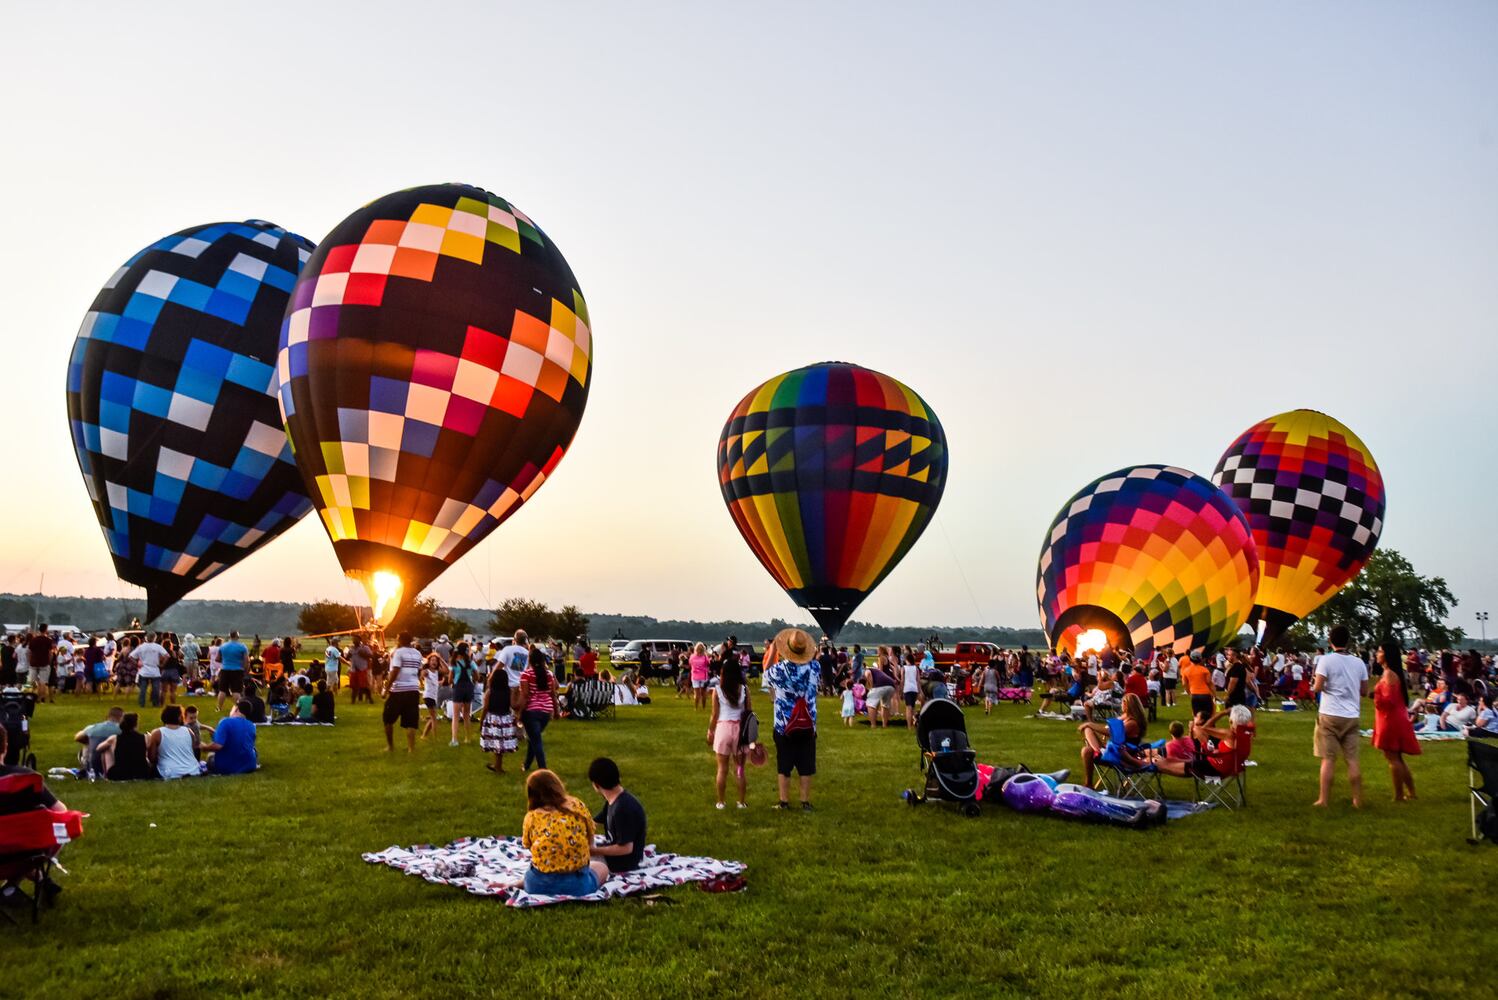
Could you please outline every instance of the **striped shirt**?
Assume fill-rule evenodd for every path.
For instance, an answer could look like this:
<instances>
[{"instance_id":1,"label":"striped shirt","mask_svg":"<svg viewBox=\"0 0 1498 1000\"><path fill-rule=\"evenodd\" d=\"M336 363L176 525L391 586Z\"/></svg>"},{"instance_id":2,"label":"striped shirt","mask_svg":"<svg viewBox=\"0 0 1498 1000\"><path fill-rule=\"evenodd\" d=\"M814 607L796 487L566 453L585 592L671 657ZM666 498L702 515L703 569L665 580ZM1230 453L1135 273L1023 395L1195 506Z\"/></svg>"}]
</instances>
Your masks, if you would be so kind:
<instances>
[{"instance_id":1,"label":"striped shirt","mask_svg":"<svg viewBox=\"0 0 1498 1000\"><path fill-rule=\"evenodd\" d=\"M547 687L541 688L538 684L535 671L528 665L521 675L521 684L530 683L530 695L523 711L540 711L552 715L555 705L554 699L555 685L555 678L548 672Z\"/></svg>"}]
</instances>

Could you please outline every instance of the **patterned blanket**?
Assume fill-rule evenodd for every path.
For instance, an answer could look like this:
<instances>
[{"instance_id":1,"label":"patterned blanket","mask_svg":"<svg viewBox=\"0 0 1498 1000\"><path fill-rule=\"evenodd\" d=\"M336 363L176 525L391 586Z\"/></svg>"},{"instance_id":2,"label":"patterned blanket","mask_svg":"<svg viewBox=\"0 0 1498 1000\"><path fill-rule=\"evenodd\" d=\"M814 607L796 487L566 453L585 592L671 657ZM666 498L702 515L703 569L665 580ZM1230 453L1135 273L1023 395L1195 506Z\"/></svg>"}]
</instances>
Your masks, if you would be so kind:
<instances>
[{"instance_id":1,"label":"patterned blanket","mask_svg":"<svg viewBox=\"0 0 1498 1000\"><path fill-rule=\"evenodd\" d=\"M1415 735L1417 740L1438 742L1453 741L1461 741L1467 738L1463 732L1456 732L1420 729L1416 728ZM1372 739L1373 729L1361 730L1361 736L1368 739Z\"/></svg>"},{"instance_id":2,"label":"patterned blanket","mask_svg":"<svg viewBox=\"0 0 1498 1000\"><path fill-rule=\"evenodd\" d=\"M517 837L462 838L442 847L419 845L407 848L393 846L381 851L361 855L366 862L383 864L434 883L455 886L475 895L501 897L508 906L526 908L571 901L597 902L691 882L705 882L718 876L741 874L747 867L740 862L656 852L654 845L646 846L640 866L632 871L614 874L594 893L584 896L557 896L529 894L522 887L525 873L530 865L530 856Z\"/></svg>"}]
</instances>

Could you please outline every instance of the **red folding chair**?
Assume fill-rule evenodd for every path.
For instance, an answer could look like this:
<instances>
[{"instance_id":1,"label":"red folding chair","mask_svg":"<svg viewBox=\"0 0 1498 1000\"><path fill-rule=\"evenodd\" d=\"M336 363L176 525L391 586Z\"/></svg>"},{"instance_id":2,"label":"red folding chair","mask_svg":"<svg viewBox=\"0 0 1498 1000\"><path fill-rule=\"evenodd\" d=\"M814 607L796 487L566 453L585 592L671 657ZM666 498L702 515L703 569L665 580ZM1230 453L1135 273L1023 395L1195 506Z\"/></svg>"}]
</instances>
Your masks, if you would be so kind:
<instances>
[{"instance_id":1,"label":"red folding chair","mask_svg":"<svg viewBox=\"0 0 1498 1000\"><path fill-rule=\"evenodd\" d=\"M30 905L33 923L38 922L41 906L50 904L59 888L51 877L52 867L58 867L56 855L62 846L82 835L82 820L86 814L74 810L56 811L42 806L43 778L34 771L0 776L0 886L16 885L16 889ZM14 920L10 913L0 909L7 919ZM30 894L24 887L30 883Z\"/></svg>"}]
</instances>

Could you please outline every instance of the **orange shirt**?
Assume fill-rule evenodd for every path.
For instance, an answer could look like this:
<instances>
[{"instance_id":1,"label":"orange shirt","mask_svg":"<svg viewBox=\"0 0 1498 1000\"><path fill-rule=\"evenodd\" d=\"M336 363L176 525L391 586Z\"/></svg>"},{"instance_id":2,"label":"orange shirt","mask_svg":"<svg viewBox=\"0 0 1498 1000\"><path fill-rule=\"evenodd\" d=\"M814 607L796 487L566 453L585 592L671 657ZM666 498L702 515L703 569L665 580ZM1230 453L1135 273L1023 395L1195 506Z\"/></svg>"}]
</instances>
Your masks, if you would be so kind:
<instances>
[{"instance_id":1,"label":"orange shirt","mask_svg":"<svg viewBox=\"0 0 1498 1000\"><path fill-rule=\"evenodd\" d=\"M1183 658L1181 669L1181 676L1190 695L1213 695L1211 672L1202 664Z\"/></svg>"}]
</instances>

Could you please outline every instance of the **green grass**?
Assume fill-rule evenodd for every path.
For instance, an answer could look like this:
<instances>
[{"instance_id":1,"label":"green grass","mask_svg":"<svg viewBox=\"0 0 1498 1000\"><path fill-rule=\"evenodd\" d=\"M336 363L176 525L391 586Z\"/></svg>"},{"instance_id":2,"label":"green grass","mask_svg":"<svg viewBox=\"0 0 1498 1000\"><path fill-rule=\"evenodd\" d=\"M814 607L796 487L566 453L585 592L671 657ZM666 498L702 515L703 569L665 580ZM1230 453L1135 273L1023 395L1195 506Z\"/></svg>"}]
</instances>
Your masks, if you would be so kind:
<instances>
[{"instance_id":1,"label":"green grass","mask_svg":"<svg viewBox=\"0 0 1498 1000\"><path fill-rule=\"evenodd\" d=\"M69 805L91 812L84 838L64 851L66 892L38 928L0 929L0 996L65 997L529 995L534 996L1058 996L1353 995L1364 997L1467 994L1479 955L1493 958L1491 924L1480 896L1495 883L1498 852L1466 846L1465 769L1461 744L1429 744L1414 764L1421 800L1392 805L1386 767L1365 745L1370 804L1360 815L1344 804L1316 813L1309 715L1262 718L1246 812L1215 812L1142 833L989 809L972 821L941 805L910 809L897 796L918 777L912 736L903 730L844 729L824 700L814 815L775 813L772 770L753 771L749 812L714 812L704 715L668 696L651 707L621 709L617 721L552 724L546 735L552 767L594 806L584 773L593 755L613 755L649 812L651 840L663 848L747 861L749 890L734 896L670 889L674 905L648 907L630 901L518 911L362 862L360 853L396 844L443 843L459 836L518 833L524 809L519 776L489 774L477 749L424 743L415 756L385 755L376 710L340 703L337 728L260 730L263 769L252 777L113 786L63 782L53 786ZM1021 718L1029 710L1006 705L989 718L969 709L970 730L981 761L1024 762L1039 770L1077 764L1072 726ZM38 709L33 742L43 767L70 762L69 736L109 703L87 698Z\"/></svg>"}]
</instances>

